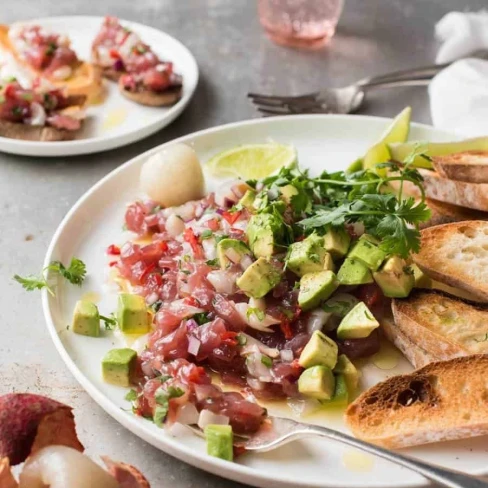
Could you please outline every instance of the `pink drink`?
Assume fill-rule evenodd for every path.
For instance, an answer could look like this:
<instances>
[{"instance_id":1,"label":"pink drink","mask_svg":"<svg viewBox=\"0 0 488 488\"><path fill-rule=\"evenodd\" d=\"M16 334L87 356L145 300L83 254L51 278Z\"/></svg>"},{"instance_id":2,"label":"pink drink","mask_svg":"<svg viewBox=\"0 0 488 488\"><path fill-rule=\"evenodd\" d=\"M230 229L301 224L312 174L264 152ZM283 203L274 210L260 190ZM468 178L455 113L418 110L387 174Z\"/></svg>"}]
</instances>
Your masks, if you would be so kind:
<instances>
[{"instance_id":1,"label":"pink drink","mask_svg":"<svg viewBox=\"0 0 488 488\"><path fill-rule=\"evenodd\" d=\"M344 0L258 0L259 19L269 37L278 44L296 47L313 48L318 48L323 46L333 37L338 20L342 11Z\"/></svg>"}]
</instances>

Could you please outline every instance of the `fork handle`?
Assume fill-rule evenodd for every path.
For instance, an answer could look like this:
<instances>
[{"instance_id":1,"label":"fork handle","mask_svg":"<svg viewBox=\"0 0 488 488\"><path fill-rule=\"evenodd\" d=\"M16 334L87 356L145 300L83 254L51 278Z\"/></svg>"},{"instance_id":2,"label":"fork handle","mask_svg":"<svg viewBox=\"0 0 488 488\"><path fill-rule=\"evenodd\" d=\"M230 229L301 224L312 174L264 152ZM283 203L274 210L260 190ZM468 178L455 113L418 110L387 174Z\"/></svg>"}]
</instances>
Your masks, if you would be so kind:
<instances>
[{"instance_id":1,"label":"fork handle","mask_svg":"<svg viewBox=\"0 0 488 488\"><path fill-rule=\"evenodd\" d=\"M478 478L460 472L447 469L416 460L408 456L365 442L343 433L322 427L313 425L309 425L301 432L304 434L313 434L332 439L385 459L394 463L412 470L437 483L440 485L451 488L488 488L488 483Z\"/></svg>"}]
</instances>

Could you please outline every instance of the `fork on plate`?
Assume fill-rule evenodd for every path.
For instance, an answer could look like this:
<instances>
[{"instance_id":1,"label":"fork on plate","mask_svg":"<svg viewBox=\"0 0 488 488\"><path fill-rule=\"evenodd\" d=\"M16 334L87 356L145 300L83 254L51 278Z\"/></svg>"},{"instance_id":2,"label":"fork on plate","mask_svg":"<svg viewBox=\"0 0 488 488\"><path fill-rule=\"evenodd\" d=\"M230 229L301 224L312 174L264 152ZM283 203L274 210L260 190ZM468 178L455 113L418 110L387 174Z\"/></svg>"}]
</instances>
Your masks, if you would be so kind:
<instances>
[{"instance_id":1,"label":"fork on plate","mask_svg":"<svg viewBox=\"0 0 488 488\"><path fill-rule=\"evenodd\" d=\"M298 96L274 96L256 93L247 93L252 102L263 115L280 115L314 113L329 113L346 114L358 110L365 98L367 92L373 89L412 86L423 86L428 85L431 79L443 69L452 63L432 65L419 68L409 69L378 76L363 79L346 87L325 89L320 91ZM488 50L480 50L474 52L469 56L488 59Z\"/></svg>"},{"instance_id":2,"label":"fork on plate","mask_svg":"<svg viewBox=\"0 0 488 488\"><path fill-rule=\"evenodd\" d=\"M385 459L399 465L412 470L437 483L442 486L453 488L488 488L488 482L476 477L423 462L402 454L362 441L344 433L324 427L297 422L291 419L269 416L261 429L250 437L236 436L235 446L250 452L265 452L275 449L295 440L313 436L323 437L346 444L350 446ZM203 436L202 430L196 426L186 426L195 434Z\"/></svg>"}]
</instances>

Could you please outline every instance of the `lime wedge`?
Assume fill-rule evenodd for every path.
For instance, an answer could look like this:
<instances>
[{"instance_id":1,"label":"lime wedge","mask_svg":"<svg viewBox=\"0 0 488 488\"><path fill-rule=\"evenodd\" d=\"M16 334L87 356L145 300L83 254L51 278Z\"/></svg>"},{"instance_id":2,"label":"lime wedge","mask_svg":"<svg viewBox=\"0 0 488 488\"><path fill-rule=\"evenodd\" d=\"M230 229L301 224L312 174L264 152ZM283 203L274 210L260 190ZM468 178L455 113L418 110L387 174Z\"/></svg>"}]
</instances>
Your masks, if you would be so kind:
<instances>
[{"instance_id":1,"label":"lime wedge","mask_svg":"<svg viewBox=\"0 0 488 488\"><path fill-rule=\"evenodd\" d=\"M483 137L473 138L455 142L437 142L439 143L415 141L400 143L390 143L388 146L392 158L398 161L402 162L410 155L418 144L423 148L425 147L425 154L430 157L435 156L439 156L472 150L481 151L488 151L488 137L484 136ZM413 165L417 167L432 169L432 163L418 155L414 160Z\"/></svg>"},{"instance_id":2,"label":"lime wedge","mask_svg":"<svg viewBox=\"0 0 488 488\"><path fill-rule=\"evenodd\" d=\"M384 133L378 142L369 149L363 159L363 165L365 169L373 169L377 164L389 161L391 156L388 144L395 143L405 142L408 137L410 127L411 111L411 107L406 107L403 111L398 114ZM377 171L380 173L385 173L387 172L383 169Z\"/></svg>"},{"instance_id":3,"label":"lime wedge","mask_svg":"<svg viewBox=\"0 0 488 488\"><path fill-rule=\"evenodd\" d=\"M274 143L269 143L265 144L253 144L238 146L213 156L205 165L207 169L213 176L220 177L231 176L240 177L244 179L259 179L270 175L278 171L283 167L296 164L297 158L296 150L293 146Z\"/></svg>"}]
</instances>

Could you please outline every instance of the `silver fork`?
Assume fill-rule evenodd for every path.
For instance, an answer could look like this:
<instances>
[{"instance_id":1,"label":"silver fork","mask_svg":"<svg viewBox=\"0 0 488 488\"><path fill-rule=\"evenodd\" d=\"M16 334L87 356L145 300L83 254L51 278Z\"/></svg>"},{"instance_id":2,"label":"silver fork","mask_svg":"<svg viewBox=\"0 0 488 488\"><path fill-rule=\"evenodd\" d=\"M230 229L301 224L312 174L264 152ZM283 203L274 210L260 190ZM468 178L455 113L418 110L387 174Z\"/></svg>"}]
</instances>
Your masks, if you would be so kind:
<instances>
[{"instance_id":1,"label":"silver fork","mask_svg":"<svg viewBox=\"0 0 488 488\"><path fill-rule=\"evenodd\" d=\"M299 96L273 96L255 93L248 93L248 96L262 114L267 115L279 115L313 113L335 113L344 114L354 112L360 107L364 100L367 92L373 89L412 86L423 86L428 84L434 75L452 63L438 64L419 68L409 69L378 76L363 79L347 87L327 89ZM470 56L486 59L488 58L488 51L484 50L474 51Z\"/></svg>"},{"instance_id":2,"label":"silver fork","mask_svg":"<svg viewBox=\"0 0 488 488\"><path fill-rule=\"evenodd\" d=\"M451 488L488 488L488 483L478 478L456 471L429 464L412 458L360 440L338 431L324 427L300 423L290 419L269 416L265 425L254 435L247 437L238 436L239 440L234 444L250 452L265 452L275 449L295 440L312 436L319 436L340 442L377 456L414 471L443 486ZM197 426L186 426L201 437L203 433Z\"/></svg>"}]
</instances>

